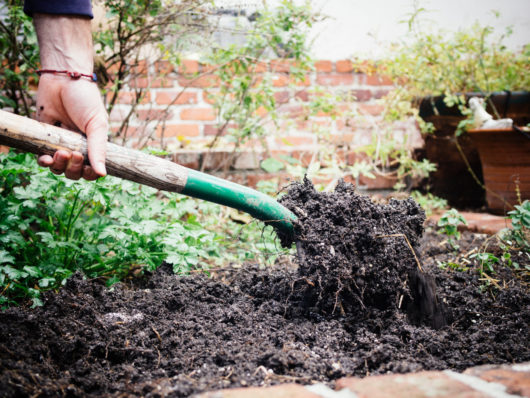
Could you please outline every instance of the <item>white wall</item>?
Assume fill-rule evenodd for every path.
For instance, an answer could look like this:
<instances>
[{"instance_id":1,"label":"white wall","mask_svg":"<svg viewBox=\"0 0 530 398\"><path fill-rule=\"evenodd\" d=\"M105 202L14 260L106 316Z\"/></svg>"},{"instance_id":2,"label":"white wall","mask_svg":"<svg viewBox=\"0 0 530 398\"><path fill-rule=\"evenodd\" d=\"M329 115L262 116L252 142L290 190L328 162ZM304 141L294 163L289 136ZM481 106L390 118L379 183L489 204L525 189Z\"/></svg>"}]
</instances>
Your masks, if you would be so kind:
<instances>
[{"instance_id":1,"label":"white wall","mask_svg":"<svg viewBox=\"0 0 530 398\"><path fill-rule=\"evenodd\" d=\"M316 26L313 32L316 36L313 48L315 57L319 59L328 59L335 60L348 57L355 54L374 56L381 55L381 44L402 40L407 31L407 26L398 22L406 19L413 9L413 0L312 0L313 7L331 17ZM530 0L423 0L418 3L429 11L424 17L431 21L430 26L452 30L463 28L476 21L483 25L492 25L498 34L502 34L507 26L513 26L514 32L504 43L513 49L521 49L525 44L530 43ZM499 18L494 17L492 10L498 10L501 14Z\"/></svg>"}]
</instances>

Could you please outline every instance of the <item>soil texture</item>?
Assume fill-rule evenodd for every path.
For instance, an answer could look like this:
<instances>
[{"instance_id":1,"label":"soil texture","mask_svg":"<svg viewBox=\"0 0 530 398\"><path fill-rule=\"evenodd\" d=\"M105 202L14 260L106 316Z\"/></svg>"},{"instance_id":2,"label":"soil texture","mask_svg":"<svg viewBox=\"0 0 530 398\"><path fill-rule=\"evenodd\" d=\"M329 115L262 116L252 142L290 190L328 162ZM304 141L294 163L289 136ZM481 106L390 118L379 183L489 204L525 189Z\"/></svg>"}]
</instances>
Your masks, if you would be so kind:
<instances>
[{"instance_id":1,"label":"soil texture","mask_svg":"<svg viewBox=\"0 0 530 398\"><path fill-rule=\"evenodd\" d=\"M340 184L334 193L318 194L308 183L292 186L283 203L296 213L300 221L296 228L300 266L296 269L279 266L265 268L251 264L218 272L211 279L204 275L174 276L169 266L163 266L143 279L116 285L110 291L98 280L85 280L77 273L59 293L48 293L42 308L12 308L0 313L0 396L166 396L185 397L200 392L229 387L268 385L289 382L308 384L318 381L331 384L340 377L439 369L461 370L474 365L529 361L530 298L527 282L507 268L499 269L495 277L500 288L486 288L475 270L442 269L436 264L455 257L439 235L430 228L423 235L424 215L413 201L392 201L387 205L375 205L367 198L357 195L350 186ZM434 296L448 322L435 328L418 315L439 312L418 307L429 301L417 300L424 295ZM466 232L460 242L462 252L479 246L488 237ZM413 278L428 279L420 283Z\"/></svg>"}]
</instances>

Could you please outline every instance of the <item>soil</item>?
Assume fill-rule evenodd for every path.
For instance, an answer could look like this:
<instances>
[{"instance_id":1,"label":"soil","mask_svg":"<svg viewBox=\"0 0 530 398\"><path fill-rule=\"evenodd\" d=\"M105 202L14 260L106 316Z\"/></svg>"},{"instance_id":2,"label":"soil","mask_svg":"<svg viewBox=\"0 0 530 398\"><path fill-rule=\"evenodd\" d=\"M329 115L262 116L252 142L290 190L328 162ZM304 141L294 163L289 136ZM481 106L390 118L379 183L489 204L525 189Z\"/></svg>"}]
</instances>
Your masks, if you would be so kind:
<instances>
[{"instance_id":1,"label":"soil","mask_svg":"<svg viewBox=\"0 0 530 398\"><path fill-rule=\"evenodd\" d=\"M378 205L355 193L350 186L341 183L333 194L319 194L307 183L293 185L282 202L300 217L296 227L299 267L278 266L266 268L251 264L218 272L211 279L204 275L174 276L169 266L162 266L154 274L106 289L100 280L85 280L78 273L57 293L48 293L42 308L12 308L0 313L0 396L184 396L221 388L294 382L308 384L318 381L331 385L340 377L439 369L459 370L482 364L522 362L530 360L529 338L530 304L528 282L509 268L498 269L494 281L500 288L486 288L475 270L442 269L436 264L454 259L454 255L432 227L423 233L424 215L413 201L391 201L385 205ZM487 236L465 232L460 242L462 253L481 245ZM437 308L425 308L426 303L435 304ZM512 253L515 261L522 253Z\"/></svg>"}]
</instances>

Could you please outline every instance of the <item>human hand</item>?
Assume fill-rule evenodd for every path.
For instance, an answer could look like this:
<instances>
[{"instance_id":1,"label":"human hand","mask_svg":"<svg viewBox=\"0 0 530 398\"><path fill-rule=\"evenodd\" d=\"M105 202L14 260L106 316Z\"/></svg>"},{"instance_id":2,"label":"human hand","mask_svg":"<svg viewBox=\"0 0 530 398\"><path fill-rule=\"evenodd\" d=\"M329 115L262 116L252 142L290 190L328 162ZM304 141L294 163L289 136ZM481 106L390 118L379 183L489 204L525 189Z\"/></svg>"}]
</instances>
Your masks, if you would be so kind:
<instances>
[{"instance_id":1,"label":"human hand","mask_svg":"<svg viewBox=\"0 0 530 398\"><path fill-rule=\"evenodd\" d=\"M88 155L90 162L90 166L84 164L84 158L82 154L76 151L58 150L53 156L45 155L39 157L38 162L41 166L50 168L53 173L58 174L64 173L67 178L76 180L82 177L88 180L94 180L100 176L106 176L105 162L108 122L107 115L98 88L94 83L84 79L73 80L63 75L43 74L40 79L37 95L37 119L43 122L86 134L87 138Z\"/></svg>"},{"instance_id":2,"label":"human hand","mask_svg":"<svg viewBox=\"0 0 530 398\"><path fill-rule=\"evenodd\" d=\"M108 122L108 118L97 85L85 77L74 79L65 74L44 73L40 77L37 95L37 119L43 122L86 134L90 167L84 164L83 153L58 150L53 157L48 155L40 156L38 161L41 166L48 167L56 174L62 174L71 179L83 178L90 180L106 175L105 162ZM42 69L75 72L91 76L93 68L93 50L90 19L69 15L35 14L33 19L39 43Z\"/></svg>"}]
</instances>

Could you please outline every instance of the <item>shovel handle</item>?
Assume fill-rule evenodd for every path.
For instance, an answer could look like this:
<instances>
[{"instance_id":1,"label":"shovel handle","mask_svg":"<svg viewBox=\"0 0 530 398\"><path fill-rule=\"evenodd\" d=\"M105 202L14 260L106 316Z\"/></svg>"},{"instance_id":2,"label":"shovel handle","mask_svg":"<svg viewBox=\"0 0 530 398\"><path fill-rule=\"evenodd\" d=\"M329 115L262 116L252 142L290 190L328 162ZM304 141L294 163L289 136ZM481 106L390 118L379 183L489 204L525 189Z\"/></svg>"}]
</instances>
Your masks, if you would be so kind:
<instances>
[{"instance_id":1,"label":"shovel handle","mask_svg":"<svg viewBox=\"0 0 530 398\"><path fill-rule=\"evenodd\" d=\"M166 191L175 192L227 206L243 211L273 227L285 237L291 237L293 233L293 223L298 219L293 213L269 196L247 187L181 166L173 162L135 150L108 143L106 147L106 167L108 174ZM36 154L45 154L52 155L59 149L81 152L87 160L87 143L84 135L0 110L0 144Z\"/></svg>"},{"instance_id":2,"label":"shovel handle","mask_svg":"<svg viewBox=\"0 0 530 398\"><path fill-rule=\"evenodd\" d=\"M170 161L111 143L106 144L106 167L108 174L170 192L181 192L186 185L189 169ZM39 155L53 155L57 150L62 149L81 152L87 160L87 143L84 135L7 112L0 110L0 144L15 148Z\"/></svg>"}]
</instances>

